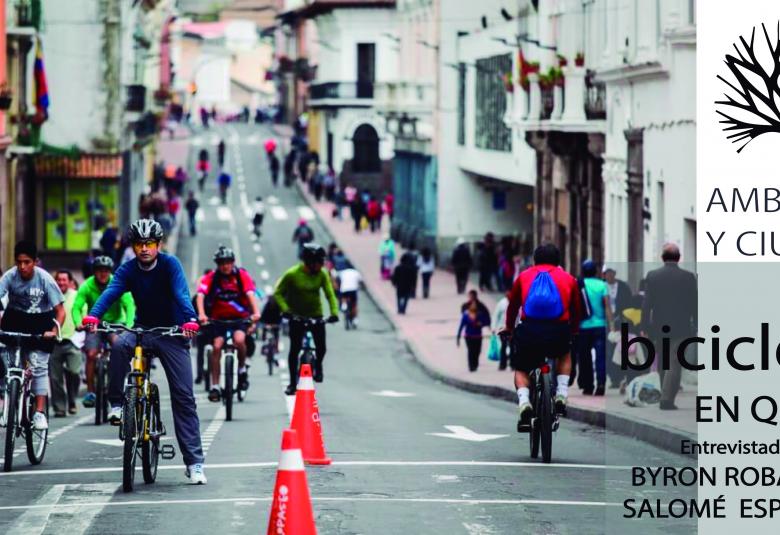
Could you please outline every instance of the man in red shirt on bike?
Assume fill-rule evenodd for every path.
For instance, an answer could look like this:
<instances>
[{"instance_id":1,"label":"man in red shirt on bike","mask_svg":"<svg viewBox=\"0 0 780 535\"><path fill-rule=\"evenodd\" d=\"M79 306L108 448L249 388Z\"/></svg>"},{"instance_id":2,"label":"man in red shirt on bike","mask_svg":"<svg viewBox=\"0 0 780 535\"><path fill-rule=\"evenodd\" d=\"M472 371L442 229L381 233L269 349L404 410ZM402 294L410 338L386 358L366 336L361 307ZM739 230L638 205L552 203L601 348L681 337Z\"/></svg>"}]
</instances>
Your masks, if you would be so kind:
<instances>
[{"instance_id":1,"label":"man in red shirt on bike","mask_svg":"<svg viewBox=\"0 0 780 535\"><path fill-rule=\"evenodd\" d=\"M582 307L578 284L575 278L560 267L560 251L553 243L538 246L534 252L534 265L520 273L511 290L506 315L505 333L512 334L511 351L511 364L515 372L514 381L518 396L519 412L518 431L528 430L533 412L529 397L529 373L545 363L546 359L555 359L557 382L555 409L559 415L565 414L571 368L571 334L576 334L582 314ZM516 325L522 307L521 322Z\"/></svg>"},{"instance_id":2,"label":"man in red shirt on bike","mask_svg":"<svg viewBox=\"0 0 780 535\"><path fill-rule=\"evenodd\" d=\"M248 390L249 384L246 363L247 348L246 335L252 333L260 316L259 306L256 298L254 281L245 269L236 267L234 251L220 244L214 255L214 260L218 268L202 278L197 290L196 304L200 323L207 323L209 319L220 320L233 320L246 319L252 321L249 326L239 324L228 327L220 325L212 325L213 347L211 358L211 389L209 393L209 401L220 402L221 394L219 388L221 351L224 345L227 331L231 330L238 357L238 385L241 390Z\"/></svg>"}]
</instances>

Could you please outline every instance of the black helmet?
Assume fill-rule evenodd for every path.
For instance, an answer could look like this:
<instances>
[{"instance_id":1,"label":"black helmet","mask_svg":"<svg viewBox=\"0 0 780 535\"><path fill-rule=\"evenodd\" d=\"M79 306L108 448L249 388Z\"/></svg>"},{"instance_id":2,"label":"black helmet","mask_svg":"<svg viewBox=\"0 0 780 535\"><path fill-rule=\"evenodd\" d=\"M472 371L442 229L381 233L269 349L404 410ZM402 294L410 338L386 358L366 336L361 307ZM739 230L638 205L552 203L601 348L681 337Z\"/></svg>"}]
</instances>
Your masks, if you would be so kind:
<instances>
[{"instance_id":1,"label":"black helmet","mask_svg":"<svg viewBox=\"0 0 780 535\"><path fill-rule=\"evenodd\" d=\"M215 252L213 256L213 260L218 263L222 261L235 261L235 255L233 250L223 245L220 245Z\"/></svg>"},{"instance_id":2,"label":"black helmet","mask_svg":"<svg viewBox=\"0 0 780 535\"><path fill-rule=\"evenodd\" d=\"M93 262L93 269L97 270L98 269L103 268L113 270L114 266L114 261L110 257L103 255L96 257Z\"/></svg>"},{"instance_id":3,"label":"black helmet","mask_svg":"<svg viewBox=\"0 0 780 535\"><path fill-rule=\"evenodd\" d=\"M301 259L305 264L309 265L317 263L324 263L326 256L326 250L318 244L309 242L303 245L301 253Z\"/></svg>"},{"instance_id":4,"label":"black helmet","mask_svg":"<svg viewBox=\"0 0 780 535\"><path fill-rule=\"evenodd\" d=\"M151 219L139 219L131 224L128 230L128 238L131 243L147 240L152 240L161 241L164 235L163 228L158 222Z\"/></svg>"}]
</instances>

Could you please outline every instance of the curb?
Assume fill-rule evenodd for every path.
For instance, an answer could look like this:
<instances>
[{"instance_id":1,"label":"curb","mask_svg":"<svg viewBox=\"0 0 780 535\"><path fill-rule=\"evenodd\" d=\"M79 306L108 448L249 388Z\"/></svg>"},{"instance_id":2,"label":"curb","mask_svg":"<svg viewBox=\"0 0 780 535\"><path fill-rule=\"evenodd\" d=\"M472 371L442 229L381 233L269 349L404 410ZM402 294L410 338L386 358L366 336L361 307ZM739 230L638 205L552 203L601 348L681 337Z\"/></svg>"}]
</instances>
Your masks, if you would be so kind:
<instances>
[{"instance_id":1,"label":"curb","mask_svg":"<svg viewBox=\"0 0 780 535\"><path fill-rule=\"evenodd\" d=\"M688 440L694 443L698 442L696 435L683 432L675 429L663 427L617 415L569 404L567 408L567 418L576 421L609 430L619 434L633 438L670 452L680 454L681 440ZM516 392L505 387L474 383L449 376L439 371L428 363L413 341L403 337L394 320L392 311L375 297L368 286L363 284L364 292L385 317L407 349L413 357L413 361L427 375L440 382L465 391L484 395L514 403L516 402ZM339 240L334 237L329 228L313 205L308 195L303 191L300 181L296 179L295 186L299 194L312 209L318 221L332 241L341 246Z\"/></svg>"}]
</instances>

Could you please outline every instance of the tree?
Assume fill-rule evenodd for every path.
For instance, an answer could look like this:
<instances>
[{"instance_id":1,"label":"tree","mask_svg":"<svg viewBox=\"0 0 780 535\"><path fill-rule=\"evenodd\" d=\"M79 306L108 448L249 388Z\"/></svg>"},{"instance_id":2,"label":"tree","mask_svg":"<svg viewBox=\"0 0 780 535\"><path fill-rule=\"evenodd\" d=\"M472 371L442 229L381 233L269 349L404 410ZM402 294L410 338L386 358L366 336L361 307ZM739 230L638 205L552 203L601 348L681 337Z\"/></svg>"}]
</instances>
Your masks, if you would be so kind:
<instances>
[{"instance_id":1,"label":"tree","mask_svg":"<svg viewBox=\"0 0 780 535\"><path fill-rule=\"evenodd\" d=\"M777 29L777 35L773 44L763 23L762 27L772 66L767 70L757 56L765 56L757 48L755 41L755 26L752 31L749 43L740 35L740 42L744 50L740 50L736 43L733 46L738 56L727 54L724 60L736 83L731 82L720 75L716 76L734 92L727 90L724 94L725 99L714 102L722 109L716 109L717 113L724 118L718 122L724 125L723 132L733 132L726 137L734 143L742 143L737 152L741 152L752 140L763 134L772 132L780 133L780 109L777 104L780 99L780 88L777 83L780 78L780 20Z\"/></svg>"}]
</instances>

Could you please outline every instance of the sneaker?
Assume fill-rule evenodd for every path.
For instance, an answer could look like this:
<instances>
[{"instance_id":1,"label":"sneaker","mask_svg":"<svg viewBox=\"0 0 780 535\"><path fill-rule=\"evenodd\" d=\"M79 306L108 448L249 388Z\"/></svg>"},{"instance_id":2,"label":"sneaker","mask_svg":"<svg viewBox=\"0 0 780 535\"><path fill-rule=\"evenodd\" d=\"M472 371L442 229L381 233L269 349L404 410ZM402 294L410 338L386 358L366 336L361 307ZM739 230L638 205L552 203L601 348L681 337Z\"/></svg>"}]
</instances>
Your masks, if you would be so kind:
<instances>
[{"instance_id":1,"label":"sneaker","mask_svg":"<svg viewBox=\"0 0 780 535\"><path fill-rule=\"evenodd\" d=\"M91 408L95 406L96 397L96 393L88 392L84 397L82 401L83 406L87 408Z\"/></svg>"},{"instance_id":2,"label":"sneaker","mask_svg":"<svg viewBox=\"0 0 780 535\"><path fill-rule=\"evenodd\" d=\"M66 412L61 410L59 411L54 411L54 417L57 418L63 418L67 416Z\"/></svg>"},{"instance_id":3,"label":"sneaker","mask_svg":"<svg viewBox=\"0 0 780 535\"><path fill-rule=\"evenodd\" d=\"M356 317L352 319L352 324L353 328L357 328L358 326L358 318Z\"/></svg>"},{"instance_id":4,"label":"sneaker","mask_svg":"<svg viewBox=\"0 0 780 535\"><path fill-rule=\"evenodd\" d=\"M203 485L207 484L207 479L204 472L204 468L202 464L198 463L199 464L195 464L187 466L185 473L191 484Z\"/></svg>"},{"instance_id":5,"label":"sneaker","mask_svg":"<svg viewBox=\"0 0 780 535\"><path fill-rule=\"evenodd\" d=\"M594 392L594 396L604 396L605 394L605 389L604 385L598 385L595 390Z\"/></svg>"},{"instance_id":6,"label":"sneaker","mask_svg":"<svg viewBox=\"0 0 780 535\"><path fill-rule=\"evenodd\" d=\"M44 430L48 429L48 422L46 417L44 413L39 411L34 413L32 420L33 428L37 430Z\"/></svg>"},{"instance_id":7,"label":"sneaker","mask_svg":"<svg viewBox=\"0 0 780 535\"><path fill-rule=\"evenodd\" d=\"M76 415L78 411L76 405L73 405L68 408L68 414L71 415Z\"/></svg>"},{"instance_id":8,"label":"sneaker","mask_svg":"<svg viewBox=\"0 0 780 535\"><path fill-rule=\"evenodd\" d=\"M209 392L208 396L208 400L211 402L219 402L221 399L221 392L219 388L217 387L212 387Z\"/></svg>"},{"instance_id":9,"label":"sneaker","mask_svg":"<svg viewBox=\"0 0 780 535\"><path fill-rule=\"evenodd\" d=\"M567 398L562 395L556 395L554 403L554 409L556 414L560 416L566 416Z\"/></svg>"},{"instance_id":10,"label":"sneaker","mask_svg":"<svg viewBox=\"0 0 780 535\"><path fill-rule=\"evenodd\" d=\"M239 372L238 375L238 385L240 390L244 390L244 391L248 390L249 386L248 376L248 372L244 371L245 372Z\"/></svg>"},{"instance_id":11,"label":"sneaker","mask_svg":"<svg viewBox=\"0 0 780 535\"><path fill-rule=\"evenodd\" d=\"M109 411L108 416L108 420L111 425L115 425L117 426L121 424L122 414L122 406L112 406Z\"/></svg>"},{"instance_id":12,"label":"sneaker","mask_svg":"<svg viewBox=\"0 0 780 535\"><path fill-rule=\"evenodd\" d=\"M285 394L288 396L292 396L296 394L297 386L291 384L287 386L285 390Z\"/></svg>"},{"instance_id":13,"label":"sneaker","mask_svg":"<svg viewBox=\"0 0 780 535\"><path fill-rule=\"evenodd\" d=\"M530 431L531 421L533 411L530 402L524 402L518 406L518 412L519 416L517 426L517 431L522 433Z\"/></svg>"},{"instance_id":14,"label":"sneaker","mask_svg":"<svg viewBox=\"0 0 780 535\"><path fill-rule=\"evenodd\" d=\"M313 378L314 382L321 383L323 382L324 378L323 365L320 363L313 365L314 370L313 371Z\"/></svg>"}]
</instances>

